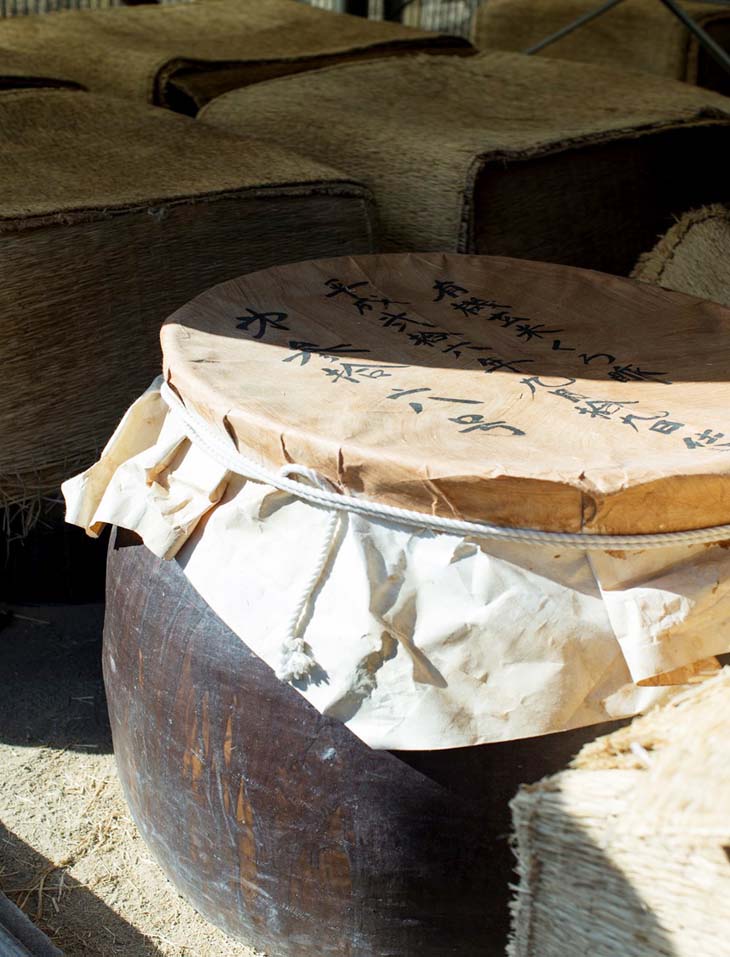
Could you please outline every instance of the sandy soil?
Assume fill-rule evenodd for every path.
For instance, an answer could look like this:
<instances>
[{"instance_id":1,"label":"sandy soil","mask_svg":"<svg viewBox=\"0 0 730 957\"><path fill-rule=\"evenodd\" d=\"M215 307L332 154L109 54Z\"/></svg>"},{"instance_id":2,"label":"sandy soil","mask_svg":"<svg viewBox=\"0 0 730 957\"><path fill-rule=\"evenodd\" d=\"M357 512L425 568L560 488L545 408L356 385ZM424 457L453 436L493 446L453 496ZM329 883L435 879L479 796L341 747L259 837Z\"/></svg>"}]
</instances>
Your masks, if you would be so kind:
<instances>
[{"instance_id":1,"label":"sandy soil","mask_svg":"<svg viewBox=\"0 0 730 957\"><path fill-rule=\"evenodd\" d=\"M70 957L253 957L255 952L216 930L185 903L152 860L127 811L116 776L100 673L101 606L14 609L11 615L0 612L0 887Z\"/></svg>"}]
</instances>

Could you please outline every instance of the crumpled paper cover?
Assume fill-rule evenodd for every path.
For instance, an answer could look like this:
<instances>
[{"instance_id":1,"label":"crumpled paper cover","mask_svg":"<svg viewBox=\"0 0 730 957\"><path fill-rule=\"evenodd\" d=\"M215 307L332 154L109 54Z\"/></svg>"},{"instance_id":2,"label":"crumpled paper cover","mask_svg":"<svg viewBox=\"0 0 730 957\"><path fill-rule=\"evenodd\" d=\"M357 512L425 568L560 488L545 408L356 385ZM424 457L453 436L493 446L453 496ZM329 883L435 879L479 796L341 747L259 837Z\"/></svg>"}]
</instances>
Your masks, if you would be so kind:
<instances>
[{"instance_id":1,"label":"crumpled paper cover","mask_svg":"<svg viewBox=\"0 0 730 957\"><path fill-rule=\"evenodd\" d=\"M96 465L64 484L68 520L95 535L106 522L136 531L155 555L179 561L190 581L219 617L272 668L279 668L290 616L308 590L310 595L300 632L313 665L307 677L292 683L317 710L344 722L352 732L374 748L426 750L474 745L566 730L639 713L670 693L673 685L700 679L718 668L713 656L730 650L725 624L730 614L730 551L722 545L674 546L637 552L586 552L579 549L497 542L441 533L340 512L322 576L313 588L308 583L331 528L331 512L267 485L232 474L189 441L178 418L161 399L159 379L127 412Z\"/></svg>"}]
</instances>

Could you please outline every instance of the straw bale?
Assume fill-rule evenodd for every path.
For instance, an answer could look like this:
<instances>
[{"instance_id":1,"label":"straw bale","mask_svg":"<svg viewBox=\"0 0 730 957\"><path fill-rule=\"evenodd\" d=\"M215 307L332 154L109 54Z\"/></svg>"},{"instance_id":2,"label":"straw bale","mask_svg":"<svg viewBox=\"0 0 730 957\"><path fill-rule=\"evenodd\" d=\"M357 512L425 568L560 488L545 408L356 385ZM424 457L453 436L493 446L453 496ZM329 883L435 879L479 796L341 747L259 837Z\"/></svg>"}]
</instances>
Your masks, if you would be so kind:
<instances>
[{"instance_id":1,"label":"straw bale","mask_svg":"<svg viewBox=\"0 0 730 957\"><path fill-rule=\"evenodd\" d=\"M730 207L719 204L689 211L676 222L651 251L641 256L632 274L633 278L672 290L682 292L730 306Z\"/></svg>"},{"instance_id":2,"label":"straw bale","mask_svg":"<svg viewBox=\"0 0 730 957\"><path fill-rule=\"evenodd\" d=\"M78 92L25 90L0 93L0 290L4 333L0 352L3 374L0 384L0 506L35 501L81 465L90 465L129 404L161 369L158 328L168 314L211 285L238 274L280 263L333 254L368 252L372 245L368 192L335 171L272 146L214 131L171 112Z\"/></svg>"},{"instance_id":3,"label":"straw bale","mask_svg":"<svg viewBox=\"0 0 730 957\"><path fill-rule=\"evenodd\" d=\"M512 803L519 882L513 905L513 933L509 957L662 957L725 957L730 923L724 903L730 890L730 668L725 668L719 675L677 695L669 703L621 729L584 747L570 769L521 790Z\"/></svg>"},{"instance_id":4,"label":"straw bale","mask_svg":"<svg viewBox=\"0 0 730 957\"><path fill-rule=\"evenodd\" d=\"M44 17L17 17L0 21L0 74L48 75L79 84L89 91L172 107L180 112L193 113L209 99L228 90L270 78L356 58L387 57L418 51L437 53L473 52L466 39L325 11L294 0L202 0L198 2L67 11Z\"/></svg>"},{"instance_id":5,"label":"straw bale","mask_svg":"<svg viewBox=\"0 0 730 957\"><path fill-rule=\"evenodd\" d=\"M469 57L418 57L345 65L260 84L225 94L205 107L198 118L207 124L253 135L280 145L295 144L299 152L336 165L373 189L382 219L385 251L441 250L486 253L557 262L627 275L640 255L671 222L671 213L685 211L698 193L716 200L728 192L723 147L729 138L730 98L647 75L640 78L587 64L565 63L507 53L493 53Z\"/></svg>"},{"instance_id":6,"label":"straw bale","mask_svg":"<svg viewBox=\"0 0 730 957\"><path fill-rule=\"evenodd\" d=\"M657 0L624 0L618 6L541 51L540 56L598 64L622 69L643 71L730 93L730 77L718 66L677 18ZM473 40L480 50L525 51L599 5L595 0L552 0L548 3L531 0L489 0L480 5L473 23ZM712 3L689 2L681 5L721 46L730 47L730 8Z\"/></svg>"},{"instance_id":7,"label":"straw bale","mask_svg":"<svg viewBox=\"0 0 730 957\"><path fill-rule=\"evenodd\" d=\"M0 90L43 87L81 89L81 85L74 81L53 75L52 71L45 65L38 63L32 65L27 56L12 49L0 49ZM3 22L0 18L0 30Z\"/></svg>"}]
</instances>

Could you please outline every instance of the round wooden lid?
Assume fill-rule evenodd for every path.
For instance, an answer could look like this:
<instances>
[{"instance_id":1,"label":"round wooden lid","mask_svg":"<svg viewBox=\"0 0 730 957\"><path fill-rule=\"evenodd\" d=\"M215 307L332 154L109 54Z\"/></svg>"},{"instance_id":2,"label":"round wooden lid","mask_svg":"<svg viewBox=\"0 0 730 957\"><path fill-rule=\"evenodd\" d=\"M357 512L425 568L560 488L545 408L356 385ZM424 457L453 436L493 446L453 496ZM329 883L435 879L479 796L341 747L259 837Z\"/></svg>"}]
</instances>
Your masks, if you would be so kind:
<instances>
[{"instance_id":1,"label":"round wooden lid","mask_svg":"<svg viewBox=\"0 0 730 957\"><path fill-rule=\"evenodd\" d=\"M240 451L269 468L294 463L314 468L346 493L418 511L526 528L623 534L686 530L730 522L730 309L626 279L562 266L502 258L430 253L364 256L309 262L268 269L218 285L176 312L161 329L166 377L187 405L234 438Z\"/></svg>"}]
</instances>

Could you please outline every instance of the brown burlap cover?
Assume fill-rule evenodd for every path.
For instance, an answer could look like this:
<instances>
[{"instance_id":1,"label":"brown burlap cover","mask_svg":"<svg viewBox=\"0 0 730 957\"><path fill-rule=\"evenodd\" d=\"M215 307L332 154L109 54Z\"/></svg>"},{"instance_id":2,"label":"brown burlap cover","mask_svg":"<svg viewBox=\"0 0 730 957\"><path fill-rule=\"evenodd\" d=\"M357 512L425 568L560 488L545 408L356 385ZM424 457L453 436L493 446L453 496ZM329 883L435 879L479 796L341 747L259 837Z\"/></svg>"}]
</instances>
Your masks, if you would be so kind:
<instances>
[{"instance_id":1,"label":"brown burlap cover","mask_svg":"<svg viewBox=\"0 0 730 957\"><path fill-rule=\"evenodd\" d=\"M0 504L24 501L54 487L81 465L91 462L129 403L160 372L159 325L171 311L211 284L267 265L346 251L363 253L372 247L367 191L330 169L270 145L223 134L167 111L71 91L15 91L0 94L0 300L3 326L0 397Z\"/></svg>"},{"instance_id":2,"label":"brown burlap cover","mask_svg":"<svg viewBox=\"0 0 730 957\"><path fill-rule=\"evenodd\" d=\"M628 274L639 256L671 222L671 214L701 203L729 195L725 153L730 140L730 98L660 78L620 73L593 66L496 52L467 58L421 56L341 66L232 91L209 104L199 115L203 122L287 145L318 160L332 162L373 189L384 229L384 249L472 251L557 262Z\"/></svg>"},{"instance_id":3,"label":"brown burlap cover","mask_svg":"<svg viewBox=\"0 0 730 957\"><path fill-rule=\"evenodd\" d=\"M513 907L513 936L508 954L516 957L727 957L730 934L730 917L724 904L730 891L730 673L727 667L721 674L614 733L586 746L569 770L522 789L512 803L519 882Z\"/></svg>"},{"instance_id":4,"label":"brown burlap cover","mask_svg":"<svg viewBox=\"0 0 730 957\"><path fill-rule=\"evenodd\" d=\"M717 204L688 212L666 233L652 250L641 257L632 275L636 279L724 304L730 306L730 207Z\"/></svg>"},{"instance_id":5,"label":"brown burlap cover","mask_svg":"<svg viewBox=\"0 0 730 957\"><path fill-rule=\"evenodd\" d=\"M51 17L16 18L0 21L0 77L7 59L15 72L20 62L28 75L51 75L76 82L91 91L170 106L183 112L194 113L203 103L225 91L279 75L298 72L356 57L381 57L421 50L432 52L471 52L468 41L382 22L330 13L293 0L200 0L202 2L63 12Z\"/></svg>"},{"instance_id":6,"label":"brown burlap cover","mask_svg":"<svg viewBox=\"0 0 730 957\"><path fill-rule=\"evenodd\" d=\"M539 55L648 72L730 93L730 76L715 63L675 16L657 0L624 0L618 6L571 34L545 48ZM597 0L553 0L546 2L531 0L488 0L479 7L474 21L473 36L475 44L482 50L505 50L522 52L598 6ZM725 48L730 47L730 8L716 4L683 2L681 6Z\"/></svg>"}]
</instances>

